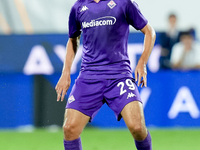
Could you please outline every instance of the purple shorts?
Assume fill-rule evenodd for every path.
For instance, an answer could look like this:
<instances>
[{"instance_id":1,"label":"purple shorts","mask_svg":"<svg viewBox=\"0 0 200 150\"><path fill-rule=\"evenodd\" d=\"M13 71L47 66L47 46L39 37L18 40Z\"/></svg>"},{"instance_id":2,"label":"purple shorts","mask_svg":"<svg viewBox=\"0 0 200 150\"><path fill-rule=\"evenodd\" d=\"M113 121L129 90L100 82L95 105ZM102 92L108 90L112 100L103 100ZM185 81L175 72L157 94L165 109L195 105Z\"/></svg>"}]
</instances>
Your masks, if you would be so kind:
<instances>
[{"instance_id":1,"label":"purple shorts","mask_svg":"<svg viewBox=\"0 0 200 150\"><path fill-rule=\"evenodd\" d=\"M92 120L98 111L105 102L114 112L116 116L118 121L122 118L121 113L122 109L129 103L133 101L141 101L137 86L133 78L127 77L128 78L112 79L85 79L79 78L76 80L68 99L67 103L66 108L69 108L77 110L90 117L90 121Z\"/></svg>"}]
</instances>

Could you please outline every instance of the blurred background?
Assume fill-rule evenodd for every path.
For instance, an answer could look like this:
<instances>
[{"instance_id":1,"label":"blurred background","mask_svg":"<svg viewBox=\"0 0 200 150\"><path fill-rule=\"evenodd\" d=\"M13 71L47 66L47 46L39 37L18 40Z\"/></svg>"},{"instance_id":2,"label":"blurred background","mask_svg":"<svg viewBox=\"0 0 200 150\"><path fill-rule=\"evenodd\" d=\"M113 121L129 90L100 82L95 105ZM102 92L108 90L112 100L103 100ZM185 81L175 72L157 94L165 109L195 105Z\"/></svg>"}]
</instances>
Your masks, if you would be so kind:
<instances>
[{"instance_id":1,"label":"blurred background","mask_svg":"<svg viewBox=\"0 0 200 150\"><path fill-rule=\"evenodd\" d=\"M36 128L44 128L44 127L56 129L62 126L64 111L69 92L65 98L65 102L56 102L56 93L54 88L61 74L63 62L65 57L65 46L68 39L68 18L70 10L76 0L0 0L0 131L18 129L21 131L32 131ZM199 92L200 86L199 82L200 80L200 48L199 44L200 30L200 21L198 18L200 14L199 6L200 2L195 0L190 0L188 3L181 0L170 0L166 1L154 0L136 0L142 12L156 31L157 37L155 45L147 65L148 69L148 87L139 89L144 105L145 118L147 127L154 129L168 128L173 129L181 128L185 129L200 128L200 96ZM123 121L117 122L113 113L105 104L99 112L92 123L89 123L88 127L108 129L122 129L126 127ZM128 51L133 71L142 52L143 34L130 27L130 31ZM73 63L71 74L72 82L72 86L79 72L81 61L81 44L79 50Z\"/></svg>"}]
</instances>

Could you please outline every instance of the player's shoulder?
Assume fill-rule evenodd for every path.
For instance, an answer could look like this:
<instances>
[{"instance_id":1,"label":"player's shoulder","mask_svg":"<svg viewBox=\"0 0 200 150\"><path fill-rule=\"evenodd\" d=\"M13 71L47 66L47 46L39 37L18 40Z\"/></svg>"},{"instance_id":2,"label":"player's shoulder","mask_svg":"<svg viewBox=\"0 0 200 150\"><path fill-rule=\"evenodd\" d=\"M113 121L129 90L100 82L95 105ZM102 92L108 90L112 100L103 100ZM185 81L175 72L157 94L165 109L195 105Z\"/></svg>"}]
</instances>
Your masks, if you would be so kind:
<instances>
[{"instance_id":1,"label":"player's shoulder","mask_svg":"<svg viewBox=\"0 0 200 150\"><path fill-rule=\"evenodd\" d=\"M117 0L125 4L137 3L133 0L125 0L121 1L123 0Z\"/></svg>"},{"instance_id":2,"label":"player's shoulder","mask_svg":"<svg viewBox=\"0 0 200 150\"><path fill-rule=\"evenodd\" d=\"M131 6L134 6L138 4L133 0L113 0L116 1L118 4L119 2L121 6L125 7L129 6L127 7Z\"/></svg>"},{"instance_id":3,"label":"player's shoulder","mask_svg":"<svg viewBox=\"0 0 200 150\"><path fill-rule=\"evenodd\" d=\"M114 2L122 4L127 4L132 0L113 0Z\"/></svg>"},{"instance_id":4,"label":"player's shoulder","mask_svg":"<svg viewBox=\"0 0 200 150\"><path fill-rule=\"evenodd\" d=\"M87 0L77 0L76 3L82 3L87 2Z\"/></svg>"},{"instance_id":5,"label":"player's shoulder","mask_svg":"<svg viewBox=\"0 0 200 150\"><path fill-rule=\"evenodd\" d=\"M73 8L77 8L85 3L87 0L77 0L72 7Z\"/></svg>"}]
</instances>

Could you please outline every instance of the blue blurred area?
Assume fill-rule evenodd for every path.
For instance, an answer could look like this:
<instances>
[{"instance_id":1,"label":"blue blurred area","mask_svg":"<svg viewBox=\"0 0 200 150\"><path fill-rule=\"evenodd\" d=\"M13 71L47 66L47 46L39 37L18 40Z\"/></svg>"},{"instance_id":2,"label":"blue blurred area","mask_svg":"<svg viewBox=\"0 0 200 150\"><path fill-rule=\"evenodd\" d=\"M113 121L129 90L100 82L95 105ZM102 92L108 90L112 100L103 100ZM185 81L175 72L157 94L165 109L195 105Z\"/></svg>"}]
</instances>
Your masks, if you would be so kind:
<instances>
[{"instance_id":1,"label":"blue blurred area","mask_svg":"<svg viewBox=\"0 0 200 150\"><path fill-rule=\"evenodd\" d=\"M24 67L34 46L39 45L44 47L46 59L48 59L47 64L53 67L53 72L50 74L43 74L44 77L50 84L54 88L61 74L63 62L55 52L55 46L60 45L65 46L68 39L68 35L62 34L57 34L55 35L50 34L46 35L20 35L0 36L0 128L12 128L29 124L34 125L34 111L36 106L34 106L34 76L39 73L33 74L25 75L24 71ZM186 127L200 127L200 98L199 91L200 87L199 83L200 79L200 71L183 71L161 70L156 72L148 71L148 88L139 89L144 102L144 109L147 126L160 127L173 127L177 126ZM114 113L105 105L104 105L94 119L90 125L98 127L125 127L123 120L117 123ZM143 34L139 33L131 33L129 39L129 44L143 43ZM74 85L74 80L78 77L81 59L75 65L77 71L71 75L72 82L71 85ZM35 67L40 66L40 60L38 60ZM156 45L159 45L159 38L157 38ZM71 86L68 93L69 94L72 86ZM159 37L159 33L157 33L157 37ZM57 116L62 118L64 116ZM67 100L68 95L66 97Z\"/></svg>"},{"instance_id":2,"label":"blue blurred area","mask_svg":"<svg viewBox=\"0 0 200 150\"><path fill-rule=\"evenodd\" d=\"M34 107L33 106L33 76L26 76L22 73L8 74L9 73L3 74L1 72L0 77L0 128L11 128L23 125L32 124L33 124L34 119L33 112Z\"/></svg>"},{"instance_id":3,"label":"blue blurred area","mask_svg":"<svg viewBox=\"0 0 200 150\"><path fill-rule=\"evenodd\" d=\"M56 45L60 45L60 44L64 46L66 45L68 39L68 35L64 34L51 34L45 35L47 34L43 34L39 35L7 35L9 36L4 35L0 35L0 72L7 73L23 72L23 68L26 62L31 50L34 46L39 45L43 46L46 50L46 52L52 61L56 61L53 64L56 69L56 71L60 71L62 67L62 64L58 58L53 51L53 47Z\"/></svg>"}]
</instances>

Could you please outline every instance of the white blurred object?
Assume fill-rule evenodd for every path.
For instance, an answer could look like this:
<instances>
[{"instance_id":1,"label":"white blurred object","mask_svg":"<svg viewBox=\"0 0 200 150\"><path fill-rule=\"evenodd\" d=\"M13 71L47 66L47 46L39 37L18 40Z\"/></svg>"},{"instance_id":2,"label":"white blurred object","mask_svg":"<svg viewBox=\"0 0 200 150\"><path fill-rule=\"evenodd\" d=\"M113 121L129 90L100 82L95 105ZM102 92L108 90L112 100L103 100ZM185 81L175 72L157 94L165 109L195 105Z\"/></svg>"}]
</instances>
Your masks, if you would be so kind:
<instances>
[{"instance_id":1,"label":"white blurred object","mask_svg":"<svg viewBox=\"0 0 200 150\"><path fill-rule=\"evenodd\" d=\"M20 132L26 132L30 133L34 131L35 129L36 128L32 125L23 125L16 128L16 130Z\"/></svg>"}]
</instances>

